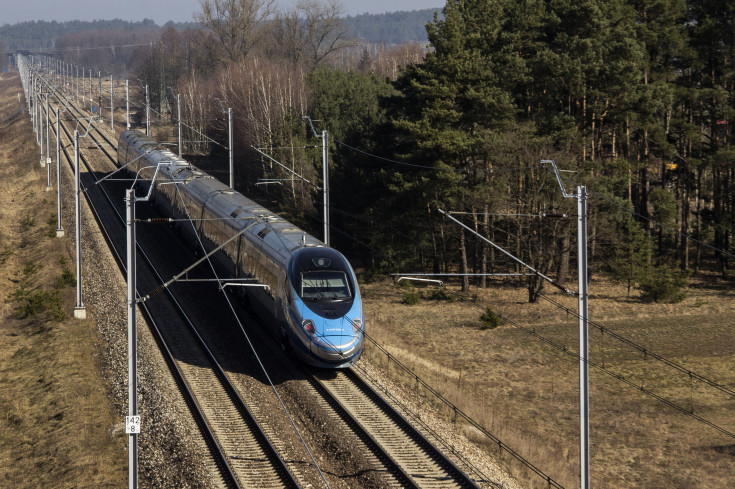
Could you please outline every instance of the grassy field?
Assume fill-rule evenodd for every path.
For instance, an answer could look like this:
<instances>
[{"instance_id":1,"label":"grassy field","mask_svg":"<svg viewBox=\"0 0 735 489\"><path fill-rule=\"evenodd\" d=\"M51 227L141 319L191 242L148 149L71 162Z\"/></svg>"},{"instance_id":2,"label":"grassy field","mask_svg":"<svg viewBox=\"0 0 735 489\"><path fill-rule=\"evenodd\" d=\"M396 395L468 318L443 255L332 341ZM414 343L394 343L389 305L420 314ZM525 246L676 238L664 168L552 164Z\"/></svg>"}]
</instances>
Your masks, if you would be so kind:
<instances>
[{"instance_id":1,"label":"grassy field","mask_svg":"<svg viewBox=\"0 0 735 489\"><path fill-rule=\"evenodd\" d=\"M0 468L0 487L17 488L60 487L123 487L127 478L127 438L119 432L113 433L112 427L121 421L110 406L93 352L98 348L94 323L90 320L80 321L70 317L75 300L74 289L73 264L69 259L70 241L66 238L55 238L55 192L46 193L46 169L39 166L39 152L27 114L21 114L17 96L21 90L19 77L13 72L0 75L0 297Z\"/></svg>"},{"instance_id":2,"label":"grassy field","mask_svg":"<svg viewBox=\"0 0 735 489\"><path fill-rule=\"evenodd\" d=\"M465 297L450 285L439 295L435 288L405 289L386 281L364 285L368 333L420 376L496 436L566 487L579 487L579 447L578 368L578 348L578 319L572 314L544 300L529 305L526 289L498 283L485 290L475 288ZM735 487L735 440L609 375L615 374L731 432L735 432L735 399L666 366L591 326L589 338L590 361L607 369L590 368L590 446L592 487L603 488L639 487L693 488ZM625 289L602 279L590 284L590 320L712 380L735 390L735 293L729 283L714 279L693 281L686 300L678 304L646 304L634 297L626 298ZM391 372L406 388L417 389L414 381L403 374L375 348L368 348L369 359ZM496 329L482 329L479 317L488 306L505 319ZM547 487L539 478L526 477L508 455L501 455L512 473L529 482L529 487ZM576 313L576 298L546 289L544 294ZM468 437L485 446L490 453L498 454L497 446L488 443L474 428L462 427ZM408 305L403 301L406 291L423 295L420 304ZM449 409L439 408L450 420L454 417ZM426 403L437 404L427 395ZM437 294L441 300L427 299Z\"/></svg>"}]
</instances>

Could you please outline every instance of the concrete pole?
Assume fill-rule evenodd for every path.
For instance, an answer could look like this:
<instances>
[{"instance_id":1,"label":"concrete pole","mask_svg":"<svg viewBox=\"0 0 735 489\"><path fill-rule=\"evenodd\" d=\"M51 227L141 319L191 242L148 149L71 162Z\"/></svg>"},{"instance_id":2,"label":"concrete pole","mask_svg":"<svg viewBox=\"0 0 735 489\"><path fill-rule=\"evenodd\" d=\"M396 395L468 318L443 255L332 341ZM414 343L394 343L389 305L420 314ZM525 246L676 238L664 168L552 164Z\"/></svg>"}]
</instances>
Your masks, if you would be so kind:
<instances>
[{"instance_id":1,"label":"concrete pole","mask_svg":"<svg viewBox=\"0 0 735 489\"><path fill-rule=\"evenodd\" d=\"M572 195L567 193L554 160L541 160L541 164L550 164L555 175L564 198L577 198L578 245L578 285L579 349L579 395L580 417L580 489L589 489L590 485L589 427L589 393L588 310L588 289L587 222L586 209L587 191L585 186L577 186L577 193Z\"/></svg>"},{"instance_id":2,"label":"concrete pole","mask_svg":"<svg viewBox=\"0 0 735 489\"><path fill-rule=\"evenodd\" d=\"M102 91L102 84L101 71L98 71L98 93L99 105L98 103L99 109L99 116L101 120L102 118L103 113L102 106L103 102Z\"/></svg>"},{"instance_id":3,"label":"concrete pole","mask_svg":"<svg viewBox=\"0 0 735 489\"><path fill-rule=\"evenodd\" d=\"M37 137L38 132L37 131L36 105L36 79L35 74L31 74L31 93L29 99L29 113L31 117L33 124L33 130ZM38 137L37 142L38 144Z\"/></svg>"},{"instance_id":4,"label":"concrete pole","mask_svg":"<svg viewBox=\"0 0 735 489\"><path fill-rule=\"evenodd\" d=\"M126 88L126 130L130 130L129 106L129 82L126 78L125 84Z\"/></svg>"},{"instance_id":5,"label":"concrete pole","mask_svg":"<svg viewBox=\"0 0 735 489\"><path fill-rule=\"evenodd\" d=\"M34 127L37 139L37 144L40 144L40 140L39 136L40 132L39 126L38 107L38 101L39 79L35 73L33 79L34 80L33 89L33 116L35 124Z\"/></svg>"},{"instance_id":6,"label":"concrete pole","mask_svg":"<svg viewBox=\"0 0 735 489\"><path fill-rule=\"evenodd\" d=\"M330 224L329 201L329 180L328 157L328 134L326 130L322 130L322 145L323 167L323 196L324 218L324 241L327 246L330 246Z\"/></svg>"},{"instance_id":7,"label":"concrete pole","mask_svg":"<svg viewBox=\"0 0 735 489\"><path fill-rule=\"evenodd\" d=\"M50 165L51 161L50 150L50 122L49 99L49 95L47 92L45 99L46 123L46 159L45 161L47 169L47 184L46 191L51 191L51 184Z\"/></svg>"},{"instance_id":8,"label":"concrete pole","mask_svg":"<svg viewBox=\"0 0 735 489\"><path fill-rule=\"evenodd\" d=\"M79 153L79 135L76 129L74 135L75 169L75 212L76 244L76 275L77 279L76 296L76 304L74 310L74 317L78 319L86 319L86 309L83 304L82 299L82 277L81 254L81 231L80 176Z\"/></svg>"},{"instance_id":9,"label":"concrete pole","mask_svg":"<svg viewBox=\"0 0 735 489\"><path fill-rule=\"evenodd\" d=\"M127 271L128 333L128 412L130 418L138 415L137 404L137 336L136 313L136 261L135 210L135 200L134 189L127 189L125 198L126 206L127 250ZM138 466L137 439L138 433L129 433L129 489L138 489Z\"/></svg>"},{"instance_id":10,"label":"concrete pole","mask_svg":"<svg viewBox=\"0 0 735 489\"><path fill-rule=\"evenodd\" d=\"M145 86L146 109L146 135L150 137L150 130L149 109L149 92L148 85Z\"/></svg>"},{"instance_id":11,"label":"concrete pole","mask_svg":"<svg viewBox=\"0 0 735 489\"><path fill-rule=\"evenodd\" d=\"M233 137L232 130L233 126L232 119L232 109L228 107L228 133L229 161L229 172L230 176L229 180L230 188L234 190L234 171L233 148Z\"/></svg>"},{"instance_id":12,"label":"concrete pole","mask_svg":"<svg viewBox=\"0 0 735 489\"><path fill-rule=\"evenodd\" d=\"M587 192L585 186L577 186L578 212L578 288L579 294L578 298L579 318L579 353L580 419L580 489L589 489L590 485L589 428L589 383L588 360L588 270L587 247L587 231L586 208Z\"/></svg>"},{"instance_id":13,"label":"concrete pole","mask_svg":"<svg viewBox=\"0 0 735 489\"><path fill-rule=\"evenodd\" d=\"M181 109L181 96L179 93L177 96L178 125L178 153L181 158L182 155L182 132Z\"/></svg>"},{"instance_id":14,"label":"concrete pole","mask_svg":"<svg viewBox=\"0 0 735 489\"><path fill-rule=\"evenodd\" d=\"M44 149L44 134L43 111L43 105L39 99L38 108L38 121L40 148L41 157L40 158L40 165L42 168L45 167Z\"/></svg>"},{"instance_id":15,"label":"concrete pole","mask_svg":"<svg viewBox=\"0 0 735 489\"><path fill-rule=\"evenodd\" d=\"M64 230L62 224L62 207L61 200L60 177L60 110L57 105L56 112L56 162L57 160L56 169L57 201L57 222L56 237L64 237Z\"/></svg>"}]
</instances>

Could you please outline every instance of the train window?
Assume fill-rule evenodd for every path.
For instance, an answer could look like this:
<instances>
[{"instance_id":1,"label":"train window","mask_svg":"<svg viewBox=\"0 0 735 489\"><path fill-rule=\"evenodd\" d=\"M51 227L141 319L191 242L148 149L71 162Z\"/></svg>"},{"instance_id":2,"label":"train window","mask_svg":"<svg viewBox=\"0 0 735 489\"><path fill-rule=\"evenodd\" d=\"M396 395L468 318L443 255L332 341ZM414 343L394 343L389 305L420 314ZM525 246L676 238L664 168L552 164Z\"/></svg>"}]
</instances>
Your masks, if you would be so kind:
<instances>
[{"instance_id":1,"label":"train window","mask_svg":"<svg viewBox=\"0 0 735 489\"><path fill-rule=\"evenodd\" d=\"M352 298L346 274L342 271L328 271L318 271L302 272L301 279L300 295L302 299L318 301L323 300L344 300Z\"/></svg>"}]
</instances>

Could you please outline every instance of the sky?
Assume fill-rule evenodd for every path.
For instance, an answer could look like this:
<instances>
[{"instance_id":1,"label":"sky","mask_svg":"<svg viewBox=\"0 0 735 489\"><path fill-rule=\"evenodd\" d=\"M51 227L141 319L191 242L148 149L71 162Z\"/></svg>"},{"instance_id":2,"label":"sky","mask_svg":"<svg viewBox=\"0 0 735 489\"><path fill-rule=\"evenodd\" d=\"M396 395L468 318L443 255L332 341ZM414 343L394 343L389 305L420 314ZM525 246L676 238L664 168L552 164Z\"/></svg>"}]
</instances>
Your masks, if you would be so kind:
<instances>
[{"instance_id":1,"label":"sky","mask_svg":"<svg viewBox=\"0 0 735 489\"><path fill-rule=\"evenodd\" d=\"M20 1L10 0L3 0L4 5L0 9L0 25L37 20L56 21L81 20L109 20L117 18L125 20L140 21L146 18L153 19L159 26L170 20L177 22L193 21L193 13L200 11L200 0L24 0ZM346 15L358 15L364 13L381 13L393 11L433 8L440 9L447 2L440 0L342 0ZM277 0L282 9L293 5L297 0Z\"/></svg>"}]
</instances>

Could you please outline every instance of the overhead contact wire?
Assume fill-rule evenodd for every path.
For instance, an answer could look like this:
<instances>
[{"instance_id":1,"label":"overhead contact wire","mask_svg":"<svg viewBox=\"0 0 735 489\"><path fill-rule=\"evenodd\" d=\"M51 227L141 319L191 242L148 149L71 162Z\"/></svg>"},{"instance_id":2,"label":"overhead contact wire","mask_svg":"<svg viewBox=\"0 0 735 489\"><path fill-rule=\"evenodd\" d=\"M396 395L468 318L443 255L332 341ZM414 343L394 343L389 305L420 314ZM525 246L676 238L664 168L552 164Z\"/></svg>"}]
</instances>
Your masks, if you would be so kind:
<instances>
[{"instance_id":1,"label":"overhead contact wire","mask_svg":"<svg viewBox=\"0 0 735 489\"><path fill-rule=\"evenodd\" d=\"M620 374L615 373L603 366L587 359L582 359L579 354L572 351L565 346L557 343L552 340L541 335L530 329L520 325L498 313L499 317L508 324L533 336L547 344L578 360L584 360L587 364L649 396L690 417L704 424L729 437L735 439L735 434L707 419L695 414L690 410L683 407L678 404L659 395L641 385L629 380Z\"/></svg>"},{"instance_id":2,"label":"overhead contact wire","mask_svg":"<svg viewBox=\"0 0 735 489\"><path fill-rule=\"evenodd\" d=\"M207 262L218 283L231 311L259 365L278 401L288 418L292 426L322 479L326 487L331 488L325 476L302 435L276 388L259 356L240 319L236 313L230 298L222 287L222 281L219 277L208 255ZM191 224L198 242L202 249L206 252L205 248L198 231L193 221L189 224ZM183 198L179 198L181 203L187 216L190 217L191 215ZM175 193L180 197L180 192Z\"/></svg>"},{"instance_id":3,"label":"overhead contact wire","mask_svg":"<svg viewBox=\"0 0 735 489\"><path fill-rule=\"evenodd\" d=\"M594 327L601 332L605 333L619 341L660 362L710 386L730 396L735 398L735 391L717 382L695 372L667 358L648 349L596 322L588 319L588 324ZM567 313L579 319L580 317L576 311L570 309L547 296L541 293L537 293L537 295L553 305L563 310Z\"/></svg>"}]
</instances>

